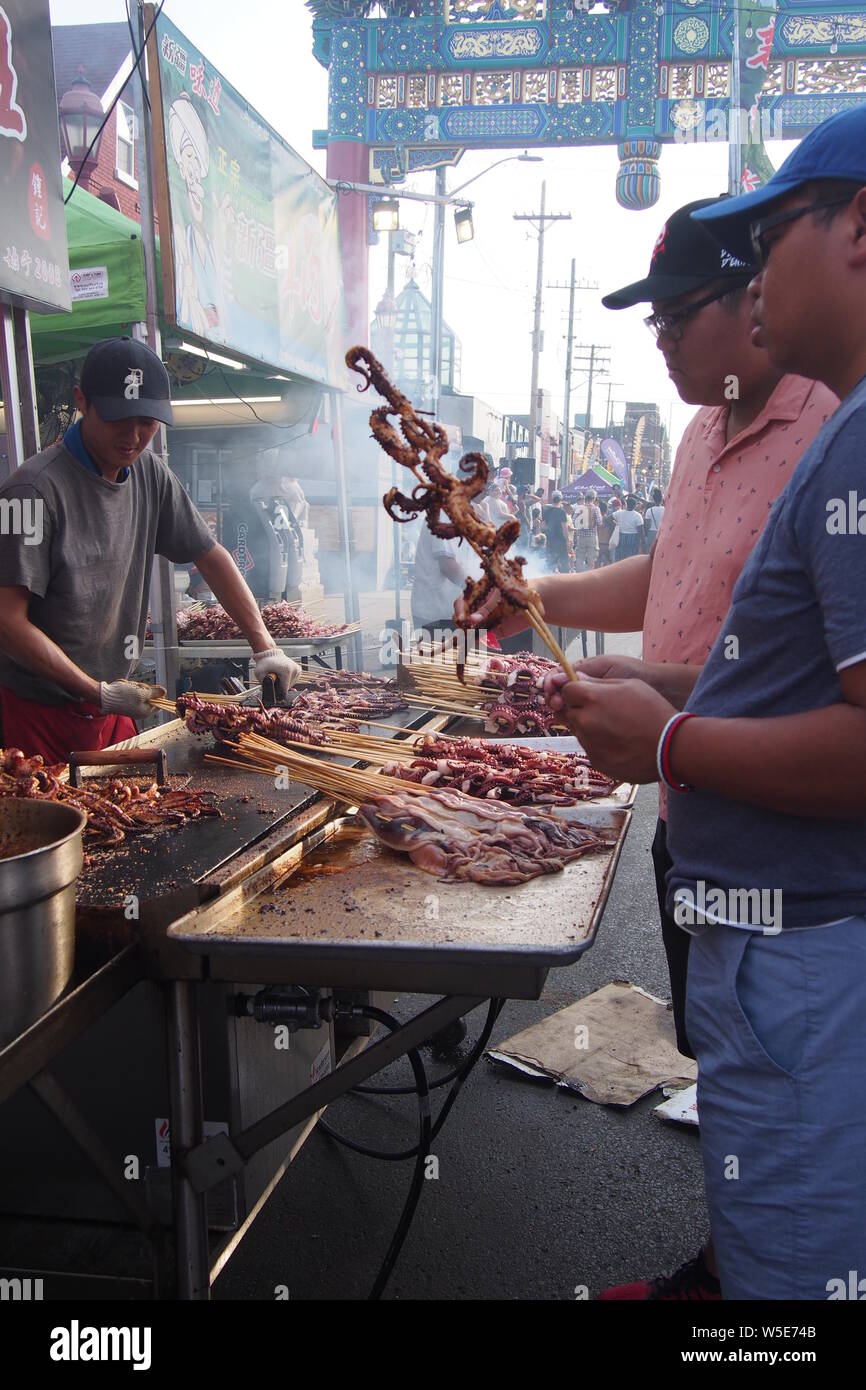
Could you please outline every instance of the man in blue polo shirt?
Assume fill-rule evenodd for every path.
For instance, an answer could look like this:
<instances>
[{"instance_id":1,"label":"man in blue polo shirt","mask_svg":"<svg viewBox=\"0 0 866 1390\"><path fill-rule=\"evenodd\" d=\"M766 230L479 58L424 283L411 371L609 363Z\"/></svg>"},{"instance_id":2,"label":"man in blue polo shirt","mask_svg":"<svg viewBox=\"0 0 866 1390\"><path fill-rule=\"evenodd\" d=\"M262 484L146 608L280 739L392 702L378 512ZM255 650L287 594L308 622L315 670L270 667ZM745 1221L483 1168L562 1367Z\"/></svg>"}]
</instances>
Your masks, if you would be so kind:
<instances>
[{"instance_id":1,"label":"man in blue polo shirt","mask_svg":"<svg viewBox=\"0 0 866 1390\"><path fill-rule=\"evenodd\" d=\"M628 779L668 784L669 911L692 934L687 988L686 1025L700 1065L698 1097L707 1198L724 1299L817 1299L858 1297L866 1262L866 772L866 106L832 117L809 135L762 190L695 214L728 251L763 267L752 283L754 338L782 370L820 379L843 400L797 465L733 591L731 608L684 711L676 709L641 680L550 682L595 765Z\"/></svg>"}]
</instances>

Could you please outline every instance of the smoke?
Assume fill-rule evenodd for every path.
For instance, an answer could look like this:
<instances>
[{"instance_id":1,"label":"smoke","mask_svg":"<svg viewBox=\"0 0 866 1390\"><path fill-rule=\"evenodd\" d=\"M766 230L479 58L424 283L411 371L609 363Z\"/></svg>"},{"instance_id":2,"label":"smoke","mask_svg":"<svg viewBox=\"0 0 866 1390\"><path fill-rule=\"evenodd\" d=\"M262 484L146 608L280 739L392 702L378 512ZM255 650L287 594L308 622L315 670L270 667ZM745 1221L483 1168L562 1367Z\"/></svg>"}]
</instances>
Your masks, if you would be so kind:
<instances>
[{"instance_id":1,"label":"smoke","mask_svg":"<svg viewBox=\"0 0 866 1390\"><path fill-rule=\"evenodd\" d=\"M529 550L526 554L526 563L523 569L523 576L530 581L544 577L551 573L546 557L546 552L543 548L535 550Z\"/></svg>"}]
</instances>

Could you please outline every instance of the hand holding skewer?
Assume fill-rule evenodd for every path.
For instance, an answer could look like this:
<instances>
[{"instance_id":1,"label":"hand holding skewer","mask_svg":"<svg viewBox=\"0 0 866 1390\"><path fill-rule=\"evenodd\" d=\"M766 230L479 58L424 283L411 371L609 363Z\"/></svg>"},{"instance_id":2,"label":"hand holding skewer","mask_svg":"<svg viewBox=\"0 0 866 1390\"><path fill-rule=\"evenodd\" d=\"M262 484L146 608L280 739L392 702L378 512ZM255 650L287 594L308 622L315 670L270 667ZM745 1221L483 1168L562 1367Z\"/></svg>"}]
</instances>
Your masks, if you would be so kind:
<instances>
[{"instance_id":1,"label":"hand holding skewer","mask_svg":"<svg viewBox=\"0 0 866 1390\"><path fill-rule=\"evenodd\" d=\"M373 435L389 455L412 472L418 483L409 497L394 487L383 498L386 510L394 521L405 522L423 512L430 531L439 538L465 540L481 559L482 577L467 580L462 599L455 606L455 623L467 629L479 608L494 620L525 609L532 625L572 681L576 674L544 621L540 597L523 576L524 557L507 557L506 552L519 536L519 520L510 516L497 528L482 520L471 505L487 484L490 467L480 453L469 453L460 460L457 476L448 472L440 461L448 449L447 433L437 422L424 419L391 381L374 355L366 347L356 346L347 351L346 364L365 378L364 391L372 384L388 403L371 413L370 422ZM497 596L492 610L489 601Z\"/></svg>"}]
</instances>

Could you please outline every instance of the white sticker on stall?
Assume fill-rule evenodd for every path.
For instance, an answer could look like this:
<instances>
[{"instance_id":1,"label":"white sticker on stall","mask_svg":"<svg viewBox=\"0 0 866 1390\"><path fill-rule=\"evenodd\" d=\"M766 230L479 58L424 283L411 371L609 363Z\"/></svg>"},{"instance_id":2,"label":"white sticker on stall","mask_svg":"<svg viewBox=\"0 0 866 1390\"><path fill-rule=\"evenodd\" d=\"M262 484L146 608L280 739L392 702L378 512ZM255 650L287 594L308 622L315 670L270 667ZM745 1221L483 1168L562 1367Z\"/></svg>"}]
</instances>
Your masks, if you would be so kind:
<instances>
[{"instance_id":1,"label":"white sticker on stall","mask_svg":"<svg viewBox=\"0 0 866 1390\"><path fill-rule=\"evenodd\" d=\"M109 297L108 270L106 266L95 267L70 270L70 280L71 298L73 302L86 300L103 299Z\"/></svg>"},{"instance_id":2,"label":"white sticker on stall","mask_svg":"<svg viewBox=\"0 0 866 1390\"><path fill-rule=\"evenodd\" d=\"M311 1064L310 1077L311 1084L314 1084L330 1073L332 1068L331 1064L330 1041L327 1042Z\"/></svg>"},{"instance_id":3,"label":"white sticker on stall","mask_svg":"<svg viewBox=\"0 0 866 1390\"><path fill-rule=\"evenodd\" d=\"M155 1120L157 1168L170 1168L170 1127L168 1118L157 1118ZM205 1122L203 1124L203 1132L205 1141L218 1134L229 1134L228 1122Z\"/></svg>"}]
</instances>

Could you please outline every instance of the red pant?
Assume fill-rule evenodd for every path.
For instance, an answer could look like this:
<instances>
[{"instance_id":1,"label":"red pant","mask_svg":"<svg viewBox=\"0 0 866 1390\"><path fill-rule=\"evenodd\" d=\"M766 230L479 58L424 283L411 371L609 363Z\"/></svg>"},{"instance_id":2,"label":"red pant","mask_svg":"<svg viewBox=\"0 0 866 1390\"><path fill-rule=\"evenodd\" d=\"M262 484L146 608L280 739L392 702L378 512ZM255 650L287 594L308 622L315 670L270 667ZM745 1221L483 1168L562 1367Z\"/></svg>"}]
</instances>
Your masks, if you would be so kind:
<instances>
[{"instance_id":1,"label":"red pant","mask_svg":"<svg viewBox=\"0 0 866 1390\"><path fill-rule=\"evenodd\" d=\"M52 706L21 698L5 687L0 687L0 709L2 713L3 744L8 748L18 748L28 757L39 754L50 764L66 762L71 751L94 751L135 736L138 731L133 719L123 715L101 714L96 706L88 703Z\"/></svg>"}]
</instances>

